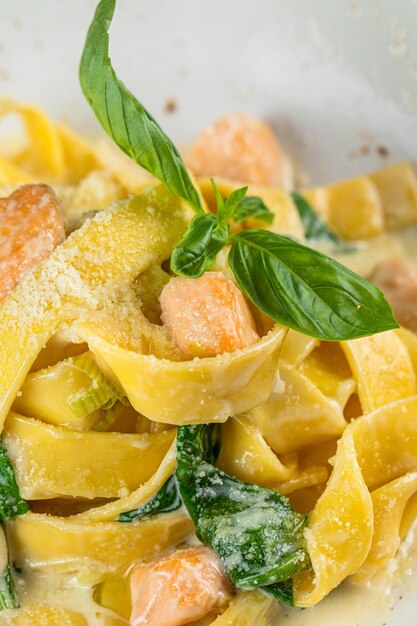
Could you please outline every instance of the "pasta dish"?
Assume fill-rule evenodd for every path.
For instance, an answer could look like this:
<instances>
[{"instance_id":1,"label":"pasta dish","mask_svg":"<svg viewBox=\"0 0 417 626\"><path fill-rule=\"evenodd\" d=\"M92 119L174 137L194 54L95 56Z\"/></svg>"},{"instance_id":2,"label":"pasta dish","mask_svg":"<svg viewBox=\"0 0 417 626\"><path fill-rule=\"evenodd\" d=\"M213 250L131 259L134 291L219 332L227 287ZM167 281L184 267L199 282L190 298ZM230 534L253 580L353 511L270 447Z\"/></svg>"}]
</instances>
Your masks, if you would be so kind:
<instances>
[{"instance_id":1,"label":"pasta dish","mask_svg":"<svg viewBox=\"0 0 417 626\"><path fill-rule=\"evenodd\" d=\"M266 122L242 113L225 115L203 130L183 156L140 102L118 78L109 58L109 31L116 0L100 0L88 33L80 64L80 84L87 101L108 136L92 143L34 106L3 97L0 101L0 118L19 117L25 133L0 144L0 623L9 626L198 626L269 625L278 616L317 605L346 579L362 586L386 572L417 518L417 255L413 245L417 232L417 177L410 163L393 163L369 174L317 187L299 187L293 163Z\"/></svg>"}]
</instances>

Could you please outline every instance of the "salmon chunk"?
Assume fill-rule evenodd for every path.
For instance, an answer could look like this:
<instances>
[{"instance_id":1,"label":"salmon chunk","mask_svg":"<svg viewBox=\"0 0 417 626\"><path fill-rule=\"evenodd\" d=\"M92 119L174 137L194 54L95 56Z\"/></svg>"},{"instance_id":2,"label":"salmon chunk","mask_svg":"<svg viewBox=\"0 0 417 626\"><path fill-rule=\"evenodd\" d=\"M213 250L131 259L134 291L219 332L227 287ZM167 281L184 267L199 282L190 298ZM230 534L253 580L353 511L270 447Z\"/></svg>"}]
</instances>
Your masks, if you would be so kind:
<instances>
[{"instance_id":1,"label":"salmon chunk","mask_svg":"<svg viewBox=\"0 0 417 626\"><path fill-rule=\"evenodd\" d=\"M137 565L132 571L130 583L132 603L131 626L180 626L200 620L213 610L221 608L231 597L231 588L222 571L221 563L213 552L208 548L204 546L179 550L157 562Z\"/></svg>"},{"instance_id":2,"label":"salmon chunk","mask_svg":"<svg viewBox=\"0 0 417 626\"><path fill-rule=\"evenodd\" d=\"M284 159L282 151L272 130L266 123L254 117L240 113L223 116L203 130L185 156L185 163L193 172L197 176L216 176L252 184L271 186L282 186L284 175Z\"/></svg>"},{"instance_id":3,"label":"salmon chunk","mask_svg":"<svg viewBox=\"0 0 417 626\"><path fill-rule=\"evenodd\" d=\"M208 272L199 278L193 279L178 277L172 278L162 291L160 301L162 313L161 318L186 358L214 356L244 348L259 341L259 337L255 329L255 323L246 301L239 289L220 272Z\"/></svg>"},{"instance_id":4,"label":"salmon chunk","mask_svg":"<svg viewBox=\"0 0 417 626\"><path fill-rule=\"evenodd\" d=\"M28 272L35 268L53 251L55 247L65 239L64 221L60 203L52 189L46 185L40 184L28 184L19 188L7 198L0 198L0 301L4 299L8 294Z\"/></svg>"},{"instance_id":5,"label":"salmon chunk","mask_svg":"<svg viewBox=\"0 0 417 626\"><path fill-rule=\"evenodd\" d=\"M405 260L395 259L391 259L381 262L375 269L370 279L382 290L393 309L395 315L399 323L417 334L417 265Z\"/></svg>"}]
</instances>

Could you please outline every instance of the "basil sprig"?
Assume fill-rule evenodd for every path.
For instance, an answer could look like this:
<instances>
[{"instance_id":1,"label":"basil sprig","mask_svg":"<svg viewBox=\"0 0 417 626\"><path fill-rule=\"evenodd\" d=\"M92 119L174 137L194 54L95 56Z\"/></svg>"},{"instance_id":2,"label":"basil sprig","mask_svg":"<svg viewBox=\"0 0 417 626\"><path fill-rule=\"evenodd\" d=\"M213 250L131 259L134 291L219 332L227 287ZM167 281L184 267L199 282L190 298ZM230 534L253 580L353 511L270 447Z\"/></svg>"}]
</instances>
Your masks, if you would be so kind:
<instances>
[{"instance_id":1,"label":"basil sprig","mask_svg":"<svg viewBox=\"0 0 417 626\"><path fill-rule=\"evenodd\" d=\"M85 95L102 126L124 152L166 184L169 189L189 203L197 215L192 221L183 239L177 245L172 256L172 269L180 275L196 278L214 263L216 256L223 246L230 243L229 262L240 288L258 307L273 319L303 333L325 340L344 340L357 338L399 327L392 311L380 290L323 254L280 235L262 230L252 230L230 236L228 221L240 222L254 216L268 222L274 218L260 199L245 198L246 189L237 190L224 202L215 186L218 208L216 215L205 215L198 194L175 147L153 118L116 76L108 54L108 32L115 6L115 0L100 0L88 33L80 65L80 82ZM334 241L334 236L303 203L301 216L309 237L326 237ZM295 196L296 205L301 209L299 199Z\"/></svg>"},{"instance_id":2,"label":"basil sprig","mask_svg":"<svg viewBox=\"0 0 417 626\"><path fill-rule=\"evenodd\" d=\"M361 337L386 330L397 326L391 308L378 288L329 257L288 237L265 230L256 229L243 231L230 235L227 223L229 219L236 221L235 216L240 212L246 188L238 189L225 200L220 196L216 184L212 181L217 199L217 213L193 217L184 238L174 248L170 266L177 274L194 278L200 276L213 264L218 253L227 243L231 243L228 261L239 287L256 306L274 320L310 336L326 340L342 340Z\"/></svg>"},{"instance_id":3,"label":"basil sprig","mask_svg":"<svg viewBox=\"0 0 417 626\"><path fill-rule=\"evenodd\" d=\"M250 217L256 217L271 224L274 216L259 197L245 197L248 188L244 187L233 191L227 198L223 199L214 180L211 180L217 202L217 212L196 216L192 219L184 236L174 249L171 260L171 266L174 272L182 276L196 278L200 276L214 263L219 252L229 242L229 220L239 223Z\"/></svg>"},{"instance_id":4,"label":"basil sprig","mask_svg":"<svg viewBox=\"0 0 417 626\"><path fill-rule=\"evenodd\" d=\"M181 497L195 526L197 537L216 552L223 563L226 573L234 585L241 589L261 588L283 602L293 605L292 578L296 573L311 567L305 543L304 530L307 518L294 510L287 499L277 491L242 482L218 469L213 465L219 444L218 436L219 430L215 425L180 426L178 430L177 447L177 468L176 473Z\"/></svg>"},{"instance_id":5,"label":"basil sprig","mask_svg":"<svg viewBox=\"0 0 417 626\"><path fill-rule=\"evenodd\" d=\"M88 31L79 69L79 78L84 95L105 131L126 154L161 181L174 193L190 204L197 213L203 213L200 197L192 183L191 179L175 146L162 130L152 116L117 77L108 54L109 40L108 32L114 12L116 0L100 0L94 18Z\"/></svg>"}]
</instances>

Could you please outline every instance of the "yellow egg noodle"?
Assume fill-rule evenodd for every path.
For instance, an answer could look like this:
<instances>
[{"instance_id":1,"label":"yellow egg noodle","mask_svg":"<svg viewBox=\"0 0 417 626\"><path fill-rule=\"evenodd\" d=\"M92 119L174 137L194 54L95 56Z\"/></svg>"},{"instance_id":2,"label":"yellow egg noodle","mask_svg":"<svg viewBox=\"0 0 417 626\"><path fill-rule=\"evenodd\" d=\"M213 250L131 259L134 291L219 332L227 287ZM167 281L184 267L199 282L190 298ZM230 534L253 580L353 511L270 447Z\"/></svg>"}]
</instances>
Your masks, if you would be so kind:
<instances>
[{"instance_id":1,"label":"yellow egg noodle","mask_svg":"<svg viewBox=\"0 0 417 626\"><path fill-rule=\"evenodd\" d=\"M63 124L54 124L40 109L5 99L0 101L0 116L20 115L27 137L0 155L0 183L6 195L22 183L42 181L51 184L63 202L70 235L43 264L22 281L0 307L0 416L2 439L13 465L22 497L30 501L31 510L6 525L12 559L24 573L17 574L22 606L0 619L9 626L87 626L91 624L114 626L129 623L130 605L127 576L134 563L146 562L187 541L193 526L184 508L123 525L118 516L142 505L157 493L175 469L175 425L222 422L223 443L217 463L221 469L243 481L281 490L297 510L310 514L305 537L313 569L296 575L294 582L296 607L312 607L348 576L363 584L389 563L417 516L417 338L405 328L341 343L324 342L271 323L259 314L258 327L265 330L259 341L246 348L212 357L184 360L165 327L158 324L158 296L167 280L163 265L191 219L187 205L111 149L89 143ZM364 240L417 222L417 179L409 164L397 164L369 176L309 190L305 193L329 225L344 239ZM84 387L89 375L77 366L77 357L89 352L110 386L123 394L109 410L106 404L76 418L64 402L72 388ZM239 591L221 615L213 615L212 626L268 624L278 610L276 601L261 591ZM261 197L276 216L271 228L303 240L302 224L290 194L281 190L254 185L248 192ZM207 179L197 181L206 207L213 208L213 191ZM217 186L226 198L239 184L220 179ZM236 228L253 227L253 219Z\"/></svg>"}]
</instances>

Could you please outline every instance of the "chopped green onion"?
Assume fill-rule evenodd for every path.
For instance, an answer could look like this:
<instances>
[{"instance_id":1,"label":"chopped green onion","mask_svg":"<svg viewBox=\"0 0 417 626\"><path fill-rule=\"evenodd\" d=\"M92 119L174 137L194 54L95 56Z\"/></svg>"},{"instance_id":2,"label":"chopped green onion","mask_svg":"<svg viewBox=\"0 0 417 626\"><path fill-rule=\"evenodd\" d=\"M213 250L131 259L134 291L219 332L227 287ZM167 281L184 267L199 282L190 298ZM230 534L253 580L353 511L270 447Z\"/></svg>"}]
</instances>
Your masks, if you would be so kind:
<instances>
[{"instance_id":1,"label":"chopped green onion","mask_svg":"<svg viewBox=\"0 0 417 626\"><path fill-rule=\"evenodd\" d=\"M81 355L73 357L68 360L73 366L87 374L92 380L91 384L87 387L81 388L67 398L67 403L74 415L78 418L82 418L101 408L107 410L112 408L117 400L126 403L126 399L123 393L103 372L96 363L91 353L88 352Z\"/></svg>"}]
</instances>

